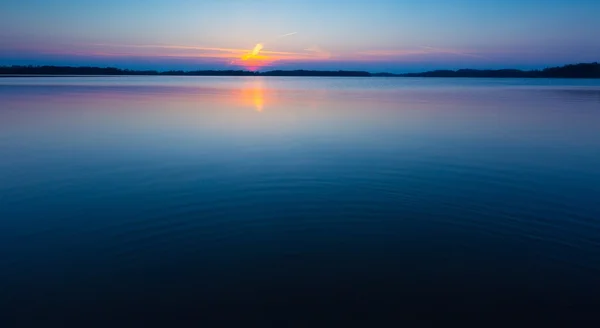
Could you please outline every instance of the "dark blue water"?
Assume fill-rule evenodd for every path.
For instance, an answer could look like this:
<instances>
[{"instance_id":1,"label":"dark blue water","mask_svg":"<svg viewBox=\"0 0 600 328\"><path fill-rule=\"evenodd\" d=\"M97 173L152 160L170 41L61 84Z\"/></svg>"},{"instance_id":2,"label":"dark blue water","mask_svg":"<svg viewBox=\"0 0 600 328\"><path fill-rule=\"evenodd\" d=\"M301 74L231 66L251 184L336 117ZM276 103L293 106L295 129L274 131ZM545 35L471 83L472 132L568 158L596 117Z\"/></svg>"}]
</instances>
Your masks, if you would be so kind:
<instances>
[{"instance_id":1,"label":"dark blue water","mask_svg":"<svg viewBox=\"0 0 600 328\"><path fill-rule=\"evenodd\" d=\"M0 325L111 325L165 322L165 326L191 322L208 326L335 326L339 324L387 324L414 319L597 319L600 306L600 81L582 80L391 79L315 78L89 77L85 78L2 78L0 87Z\"/></svg>"}]
</instances>

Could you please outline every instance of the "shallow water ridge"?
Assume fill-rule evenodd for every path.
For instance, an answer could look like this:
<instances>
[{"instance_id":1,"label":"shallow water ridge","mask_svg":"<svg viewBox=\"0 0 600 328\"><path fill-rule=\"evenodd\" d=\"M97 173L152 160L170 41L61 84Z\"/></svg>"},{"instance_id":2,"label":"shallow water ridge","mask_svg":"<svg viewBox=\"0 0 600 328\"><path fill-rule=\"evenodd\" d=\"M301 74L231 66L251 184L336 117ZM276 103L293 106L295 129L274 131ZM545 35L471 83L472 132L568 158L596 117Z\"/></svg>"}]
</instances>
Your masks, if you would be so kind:
<instances>
[{"instance_id":1,"label":"shallow water ridge","mask_svg":"<svg viewBox=\"0 0 600 328\"><path fill-rule=\"evenodd\" d=\"M136 321L161 319L274 324L285 326L322 323L391 322L415 318L595 318L600 298L600 81L483 79L193 77L0 78L0 268L0 319L8 323Z\"/></svg>"}]
</instances>

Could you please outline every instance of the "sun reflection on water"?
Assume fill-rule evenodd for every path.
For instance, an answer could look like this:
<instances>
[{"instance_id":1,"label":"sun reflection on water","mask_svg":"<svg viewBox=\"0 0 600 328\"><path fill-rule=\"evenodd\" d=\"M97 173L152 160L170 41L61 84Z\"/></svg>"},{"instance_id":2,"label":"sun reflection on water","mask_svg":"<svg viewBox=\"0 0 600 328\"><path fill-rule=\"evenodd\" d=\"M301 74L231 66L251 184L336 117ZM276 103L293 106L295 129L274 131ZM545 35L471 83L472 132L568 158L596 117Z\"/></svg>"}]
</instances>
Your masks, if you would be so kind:
<instances>
[{"instance_id":1,"label":"sun reflection on water","mask_svg":"<svg viewBox=\"0 0 600 328\"><path fill-rule=\"evenodd\" d=\"M267 98L267 91L263 80L259 78L260 79L253 79L250 81L246 82L240 91L239 99L241 103L245 106L251 106L258 112L263 112Z\"/></svg>"}]
</instances>

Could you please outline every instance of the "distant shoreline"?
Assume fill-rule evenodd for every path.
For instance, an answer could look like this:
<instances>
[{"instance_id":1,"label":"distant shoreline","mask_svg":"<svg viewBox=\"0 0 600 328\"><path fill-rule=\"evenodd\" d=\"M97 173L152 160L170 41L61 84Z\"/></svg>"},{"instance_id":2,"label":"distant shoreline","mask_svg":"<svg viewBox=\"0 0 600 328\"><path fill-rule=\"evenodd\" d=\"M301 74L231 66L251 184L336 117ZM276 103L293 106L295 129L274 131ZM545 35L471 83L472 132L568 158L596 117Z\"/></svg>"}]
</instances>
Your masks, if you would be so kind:
<instances>
[{"instance_id":1,"label":"distant shoreline","mask_svg":"<svg viewBox=\"0 0 600 328\"><path fill-rule=\"evenodd\" d=\"M0 77L66 77L111 76L236 76L240 77L249 76L300 77L425 77L448 78L543 78L596 79L600 78L600 63L584 63L547 68L542 70L528 70L528 71L513 69L485 70L468 69L452 70L439 70L417 73L396 74L392 73L372 73L364 71L345 71L293 70L279 70L260 72L237 70L213 70L179 71L132 70L107 67L103 68L99 67L42 66L0 66Z\"/></svg>"},{"instance_id":2,"label":"distant shoreline","mask_svg":"<svg viewBox=\"0 0 600 328\"><path fill-rule=\"evenodd\" d=\"M73 78L111 77L149 77L153 76L158 78L163 77L242 77L288 77L292 78L301 77L312 77L317 78L330 77L349 78L354 76L301 76L297 75L279 76L266 76L262 75L250 76L239 76L229 75L231 76L223 75L219 76L209 75L172 75L168 76L162 75L124 75L126 74L118 75L96 75L92 74L88 75L60 75L56 74L52 75L38 75L34 74L16 75L4 75L0 74L0 79L5 78ZM446 76L405 76L401 75L389 76L381 76L373 74L375 75L360 77L361 78L403 78L426 79L434 78L443 79L522 79L529 79L533 80L546 79L566 79L589 80L600 79L600 77L573 77L569 78L563 77L479 77L475 76L471 77L463 76L450 77Z\"/></svg>"}]
</instances>

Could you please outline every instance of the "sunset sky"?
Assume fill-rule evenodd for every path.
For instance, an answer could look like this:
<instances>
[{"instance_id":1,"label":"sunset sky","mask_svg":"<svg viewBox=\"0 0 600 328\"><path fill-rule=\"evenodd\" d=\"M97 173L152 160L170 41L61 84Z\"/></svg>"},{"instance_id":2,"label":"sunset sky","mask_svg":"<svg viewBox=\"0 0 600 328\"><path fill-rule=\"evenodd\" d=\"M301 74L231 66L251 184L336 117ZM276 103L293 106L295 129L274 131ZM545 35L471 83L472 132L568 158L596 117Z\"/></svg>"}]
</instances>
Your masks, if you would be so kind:
<instances>
[{"instance_id":1,"label":"sunset sky","mask_svg":"<svg viewBox=\"0 0 600 328\"><path fill-rule=\"evenodd\" d=\"M570 63L600 61L600 0L345 0L103 0L1 0L0 5L0 65L31 64L115 66L136 69L246 69L259 70L282 69L352 69L374 71L406 72L438 68L536 68Z\"/></svg>"}]
</instances>

